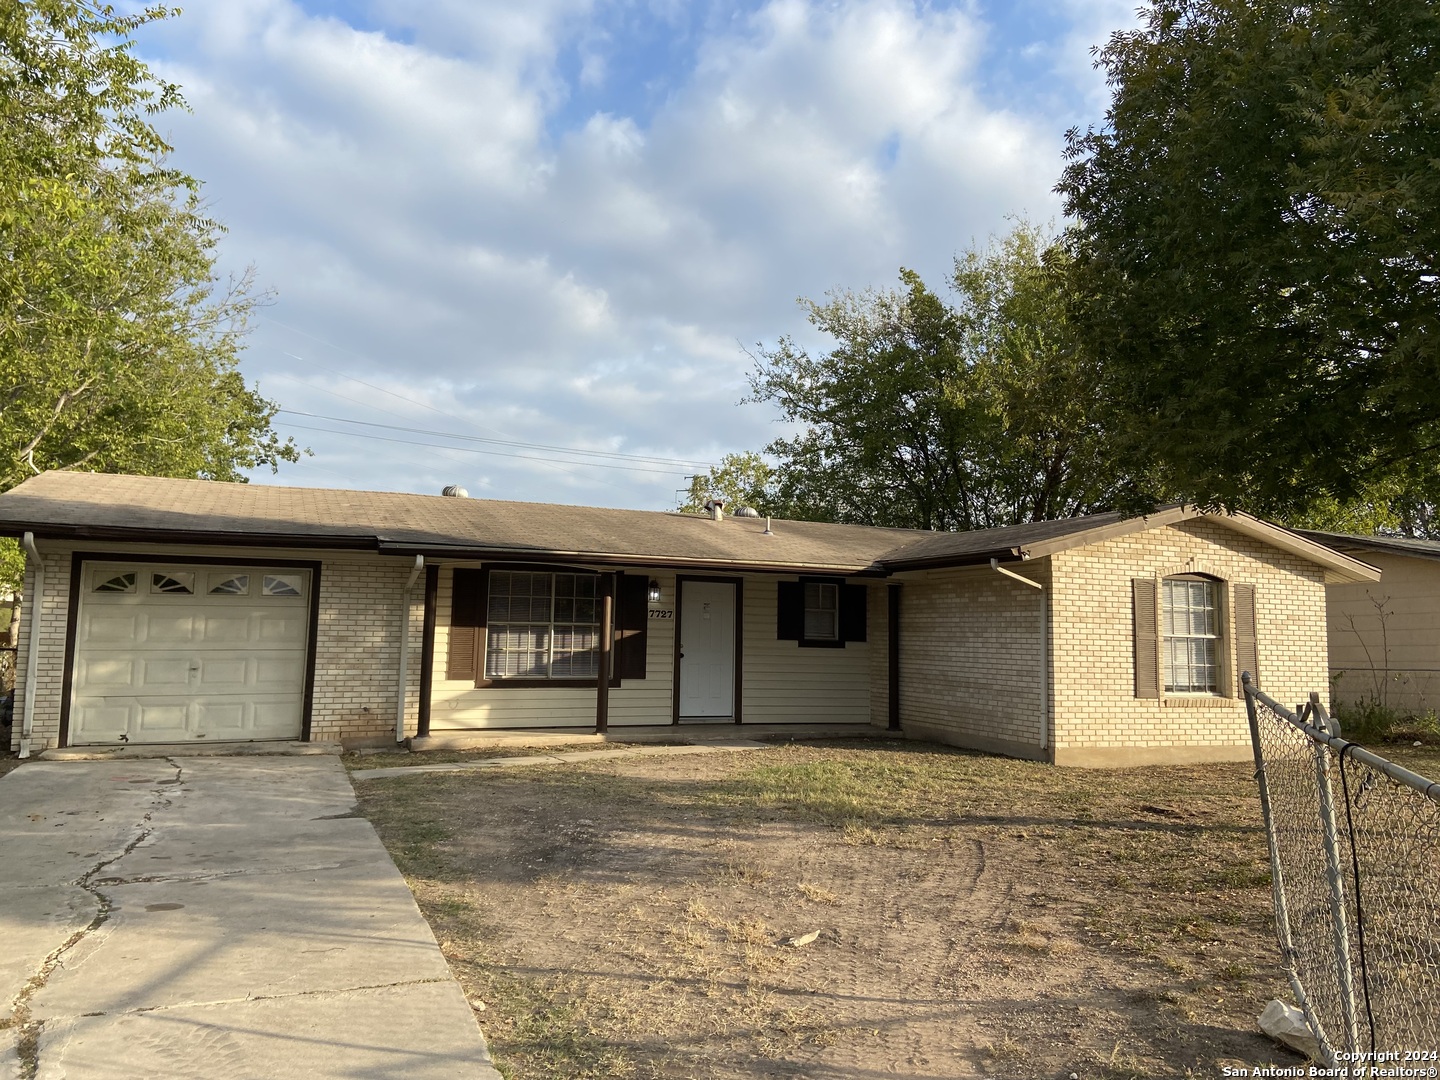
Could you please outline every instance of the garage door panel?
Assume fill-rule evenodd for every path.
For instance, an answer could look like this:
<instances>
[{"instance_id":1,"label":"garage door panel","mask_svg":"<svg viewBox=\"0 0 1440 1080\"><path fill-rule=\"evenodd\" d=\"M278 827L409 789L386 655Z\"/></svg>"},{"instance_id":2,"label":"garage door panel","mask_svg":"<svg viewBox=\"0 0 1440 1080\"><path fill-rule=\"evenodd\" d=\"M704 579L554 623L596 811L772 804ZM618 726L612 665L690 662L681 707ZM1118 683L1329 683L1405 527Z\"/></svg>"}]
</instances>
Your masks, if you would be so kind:
<instances>
[{"instance_id":1,"label":"garage door panel","mask_svg":"<svg viewBox=\"0 0 1440 1080\"><path fill-rule=\"evenodd\" d=\"M186 731L189 712L189 704L166 699L152 700L137 699L136 705L138 728L145 733L179 736Z\"/></svg>"},{"instance_id":2,"label":"garage door panel","mask_svg":"<svg viewBox=\"0 0 1440 1080\"><path fill-rule=\"evenodd\" d=\"M146 614L143 620L143 638L146 643L165 645L170 644L189 644L195 637L195 617L188 613L180 614L151 612Z\"/></svg>"},{"instance_id":3,"label":"garage door panel","mask_svg":"<svg viewBox=\"0 0 1440 1080\"><path fill-rule=\"evenodd\" d=\"M71 713L72 741L86 741L74 738L81 735L114 742L131 727L134 710L131 704L80 704L73 708Z\"/></svg>"},{"instance_id":4,"label":"garage door panel","mask_svg":"<svg viewBox=\"0 0 1440 1080\"><path fill-rule=\"evenodd\" d=\"M250 668L250 661L243 658L220 658L208 657L201 662L195 679L198 689L202 691L214 688L240 688L249 685L248 673Z\"/></svg>"},{"instance_id":5,"label":"garage door panel","mask_svg":"<svg viewBox=\"0 0 1440 1080\"><path fill-rule=\"evenodd\" d=\"M253 685L271 692L283 688L298 688L302 685L304 668L303 661L292 657L272 657L258 656L253 660L254 670Z\"/></svg>"},{"instance_id":6,"label":"garage door panel","mask_svg":"<svg viewBox=\"0 0 1440 1080\"><path fill-rule=\"evenodd\" d=\"M204 618L199 639L206 645L230 646L249 642L252 634L252 620L248 613L238 613L223 615L209 615Z\"/></svg>"},{"instance_id":7,"label":"garage door panel","mask_svg":"<svg viewBox=\"0 0 1440 1080\"><path fill-rule=\"evenodd\" d=\"M197 573L193 566L172 567L105 562L85 565L77 622L70 710L70 740L75 743L152 742L206 740L294 739L302 734L309 620L310 575L292 570L269 571L263 566L231 566ZM195 592L154 590L155 579L195 584ZM291 592L262 590L261 581L282 578Z\"/></svg>"},{"instance_id":8,"label":"garage door panel","mask_svg":"<svg viewBox=\"0 0 1440 1080\"><path fill-rule=\"evenodd\" d=\"M293 615L265 612L259 617L256 638L257 643L269 646L290 646L303 645L306 638L307 622L298 614Z\"/></svg>"},{"instance_id":9,"label":"garage door panel","mask_svg":"<svg viewBox=\"0 0 1440 1080\"><path fill-rule=\"evenodd\" d=\"M140 688L143 693L151 694L158 690L163 691L189 687L191 662L188 658L143 659L139 665L141 673Z\"/></svg>"},{"instance_id":10,"label":"garage door panel","mask_svg":"<svg viewBox=\"0 0 1440 1080\"><path fill-rule=\"evenodd\" d=\"M97 690L123 691L134 688L135 683L135 662L128 658L92 658L81 662L79 673L87 687Z\"/></svg>"},{"instance_id":11,"label":"garage door panel","mask_svg":"<svg viewBox=\"0 0 1440 1080\"><path fill-rule=\"evenodd\" d=\"M81 621L77 642L83 644L105 644L110 643L129 646L140 637L138 616L134 613L102 610L95 612L87 612Z\"/></svg>"}]
</instances>

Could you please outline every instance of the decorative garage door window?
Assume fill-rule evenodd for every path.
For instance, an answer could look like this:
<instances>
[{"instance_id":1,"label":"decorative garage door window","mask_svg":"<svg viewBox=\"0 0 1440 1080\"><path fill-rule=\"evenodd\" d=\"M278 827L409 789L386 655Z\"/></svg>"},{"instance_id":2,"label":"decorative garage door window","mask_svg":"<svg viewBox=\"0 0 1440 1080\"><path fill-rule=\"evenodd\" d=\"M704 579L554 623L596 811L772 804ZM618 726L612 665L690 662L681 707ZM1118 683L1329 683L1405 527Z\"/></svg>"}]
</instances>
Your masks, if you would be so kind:
<instances>
[{"instance_id":1,"label":"decorative garage door window","mask_svg":"<svg viewBox=\"0 0 1440 1080\"><path fill-rule=\"evenodd\" d=\"M303 595L303 588L304 578L297 574L268 574L263 576L262 587L262 595L269 596L299 597Z\"/></svg>"},{"instance_id":2,"label":"decorative garage door window","mask_svg":"<svg viewBox=\"0 0 1440 1080\"><path fill-rule=\"evenodd\" d=\"M544 678L567 679L593 677L598 673L599 637L597 590L598 575L579 573L545 573L495 570L489 576L485 670L486 678Z\"/></svg>"},{"instance_id":3,"label":"decorative garage door window","mask_svg":"<svg viewBox=\"0 0 1440 1080\"><path fill-rule=\"evenodd\" d=\"M208 592L213 595L228 595L243 596L249 594L250 578L248 574L219 573L210 575Z\"/></svg>"},{"instance_id":4,"label":"decorative garage door window","mask_svg":"<svg viewBox=\"0 0 1440 1080\"><path fill-rule=\"evenodd\" d=\"M193 594L195 576L194 572L175 571L167 573L152 573L150 589L155 593L168 593Z\"/></svg>"},{"instance_id":5,"label":"decorative garage door window","mask_svg":"<svg viewBox=\"0 0 1440 1080\"><path fill-rule=\"evenodd\" d=\"M137 574L133 572L114 574L108 571L99 574L93 588L95 592L106 593L135 593L137 584Z\"/></svg>"}]
</instances>

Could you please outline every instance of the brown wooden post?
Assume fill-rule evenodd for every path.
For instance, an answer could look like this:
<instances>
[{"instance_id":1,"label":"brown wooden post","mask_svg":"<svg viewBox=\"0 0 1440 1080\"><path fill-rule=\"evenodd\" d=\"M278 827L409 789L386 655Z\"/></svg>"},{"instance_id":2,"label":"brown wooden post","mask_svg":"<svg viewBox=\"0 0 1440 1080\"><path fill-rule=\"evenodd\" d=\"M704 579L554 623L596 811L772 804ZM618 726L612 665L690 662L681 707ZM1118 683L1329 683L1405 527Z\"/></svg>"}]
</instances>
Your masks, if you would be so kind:
<instances>
[{"instance_id":1,"label":"brown wooden post","mask_svg":"<svg viewBox=\"0 0 1440 1080\"><path fill-rule=\"evenodd\" d=\"M613 575L601 574L599 581L600 623L599 662L597 677L596 733L603 734L608 731L608 696L611 666L611 655L614 632L613 605L614 581Z\"/></svg>"},{"instance_id":2,"label":"brown wooden post","mask_svg":"<svg viewBox=\"0 0 1440 1080\"><path fill-rule=\"evenodd\" d=\"M887 587L888 687L888 730L901 731L900 712L900 616L901 584L892 582Z\"/></svg>"}]
</instances>

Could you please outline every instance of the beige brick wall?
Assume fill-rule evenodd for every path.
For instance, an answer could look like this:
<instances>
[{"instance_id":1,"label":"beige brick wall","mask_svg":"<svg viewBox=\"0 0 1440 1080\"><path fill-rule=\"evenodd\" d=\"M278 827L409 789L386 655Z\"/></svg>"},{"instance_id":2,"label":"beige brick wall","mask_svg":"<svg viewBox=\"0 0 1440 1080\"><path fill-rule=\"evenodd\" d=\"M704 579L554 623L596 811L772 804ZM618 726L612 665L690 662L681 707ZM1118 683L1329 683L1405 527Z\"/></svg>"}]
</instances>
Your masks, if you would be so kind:
<instances>
[{"instance_id":1,"label":"beige brick wall","mask_svg":"<svg viewBox=\"0 0 1440 1080\"><path fill-rule=\"evenodd\" d=\"M164 558L217 557L258 564L279 560L320 562L320 616L317 637L311 732L312 740L393 739L396 697L396 670L400 633L400 596L413 560L344 553L320 553L305 550L127 545L39 542L46 573L32 753L59 744L65 645L69 616L70 571L73 551L102 551L107 555L145 554ZM415 732L423 623L423 575L415 583L411 613L407 734ZM22 622L12 749L19 746L25 689L24 674L29 637L28 622ZM33 596L33 569L26 568L25 596Z\"/></svg>"},{"instance_id":2,"label":"beige brick wall","mask_svg":"<svg viewBox=\"0 0 1440 1080\"><path fill-rule=\"evenodd\" d=\"M987 566L908 575L901 588L900 688L902 728L911 734L961 746L1033 758L1043 757L1042 632L1043 592L1001 575ZM1049 569L1043 559L1017 568L1025 575L1048 585ZM878 687L872 679L872 696L885 693L883 678Z\"/></svg>"},{"instance_id":3,"label":"beige brick wall","mask_svg":"<svg viewBox=\"0 0 1440 1080\"><path fill-rule=\"evenodd\" d=\"M1391 708L1418 713L1440 709L1440 561L1378 552L1360 551L1356 556L1382 570L1382 581L1332 585L1327 587L1329 658L1335 698L1350 704L1371 699Z\"/></svg>"},{"instance_id":4,"label":"beige brick wall","mask_svg":"<svg viewBox=\"0 0 1440 1080\"><path fill-rule=\"evenodd\" d=\"M1194 519L1052 556L1053 740L1055 761L1062 764L1138 764L1157 761L1242 760L1250 756L1247 721L1235 663L1231 584L1248 583L1256 585L1258 667L1261 687L1287 705L1327 689L1325 589L1322 568L1213 522ZM1142 699L1134 697L1132 578L1201 572L1223 579L1227 697Z\"/></svg>"}]
</instances>

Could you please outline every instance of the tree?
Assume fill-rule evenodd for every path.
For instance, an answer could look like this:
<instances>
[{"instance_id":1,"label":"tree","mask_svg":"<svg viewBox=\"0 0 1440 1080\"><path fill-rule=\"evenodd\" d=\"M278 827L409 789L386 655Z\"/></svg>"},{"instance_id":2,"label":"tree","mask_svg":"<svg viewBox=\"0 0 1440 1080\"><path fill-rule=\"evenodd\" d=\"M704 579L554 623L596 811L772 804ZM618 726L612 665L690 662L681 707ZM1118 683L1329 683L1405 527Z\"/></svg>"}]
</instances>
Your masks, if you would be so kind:
<instances>
[{"instance_id":1,"label":"tree","mask_svg":"<svg viewBox=\"0 0 1440 1080\"><path fill-rule=\"evenodd\" d=\"M152 114L184 105L177 87L157 79L134 55L130 37L139 27L175 13L156 7L125 17L89 0L32 0L0 7L0 491L46 469L78 469L241 480L246 469L298 458L297 448L270 428L277 407L247 386L235 365L248 318L259 301L248 275L217 289L213 266L222 226L204 215L197 181L165 164L168 147L149 121Z\"/></svg>"},{"instance_id":2,"label":"tree","mask_svg":"<svg viewBox=\"0 0 1440 1080\"><path fill-rule=\"evenodd\" d=\"M1094 362L1075 342L1066 317L1064 256L1050 249L1041 230L1023 223L1000 242L957 258L951 284L956 302L947 304L912 271L902 271L900 290L834 294L824 305L802 300L812 324L835 340L834 349L814 357L787 338L772 349L760 349L751 380L752 399L777 403L784 420L803 425L800 434L767 447L780 461L776 486L776 510L785 516L924 529L972 529L1079 514L1106 507L1115 487L1102 432L1093 420Z\"/></svg>"},{"instance_id":3,"label":"tree","mask_svg":"<svg viewBox=\"0 0 1440 1080\"><path fill-rule=\"evenodd\" d=\"M1131 477L1124 502L1141 510L1164 492L1197 503L1276 515L1303 514L1311 504L1361 505L1383 490L1434 490L1440 451L1440 171L1440 10L1435 4L1337 0L1306 4L1269 0L1151 0L1143 29L1114 35L1098 56L1114 91L1103 128L1069 134L1066 168L1058 188L1075 223L1068 240L1075 267L1073 315L1089 346L1105 355L1103 394L1118 449Z\"/></svg>"},{"instance_id":4,"label":"tree","mask_svg":"<svg viewBox=\"0 0 1440 1080\"><path fill-rule=\"evenodd\" d=\"M760 454L752 452L725 455L720 465L703 474L692 477L686 499L679 509L682 513L703 514L705 501L717 497L725 500L731 512L743 506L752 508L762 515L771 515L775 513L774 471Z\"/></svg>"}]
</instances>

